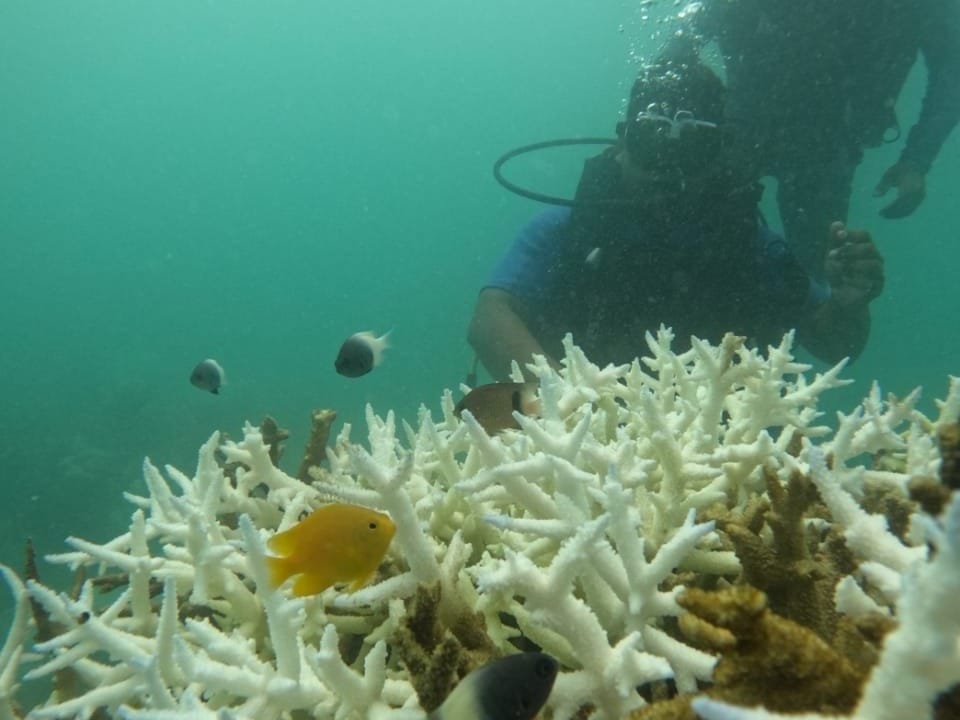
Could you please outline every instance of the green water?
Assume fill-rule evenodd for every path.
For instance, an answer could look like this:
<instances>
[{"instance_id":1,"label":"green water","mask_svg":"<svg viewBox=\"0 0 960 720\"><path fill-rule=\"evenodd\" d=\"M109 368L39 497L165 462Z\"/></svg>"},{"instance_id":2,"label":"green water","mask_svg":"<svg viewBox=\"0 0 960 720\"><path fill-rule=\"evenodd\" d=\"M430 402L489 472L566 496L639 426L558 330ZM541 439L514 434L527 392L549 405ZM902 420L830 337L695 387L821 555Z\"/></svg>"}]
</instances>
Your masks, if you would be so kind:
<instances>
[{"instance_id":1,"label":"green water","mask_svg":"<svg viewBox=\"0 0 960 720\"><path fill-rule=\"evenodd\" d=\"M238 435L243 422L271 413L292 430L291 461L296 462L312 407L331 407L361 428L365 404L412 419L421 402L436 410L441 391L461 381L470 357L464 334L476 291L514 231L540 207L503 192L490 178L493 159L515 145L563 135L611 135L639 58L655 49L662 26L631 2L552 0L281 2L0 0L0 468L5 495L0 560L20 569L24 538L32 536L41 553L59 551L67 534L103 542L122 531L132 510L120 492L143 490L139 468L145 456L192 471L198 445L217 427ZM879 219L869 191L897 149L871 152L862 167L849 224L871 228L887 260L887 292L874 304L875 328L866 354L847 373L856 384L834 395L832 407L850 409L876 377L892 393L924 384L928 399L944 394L947 373L960 374L957 291L959 138L954 134L928 179L930 196L913 218L895 223ZM356 381L335 375L332 364L341 340L357 330L391 330L393 345L382 368ZM572 192L582 155L565 151L532 158L516 170L544 191ZM210 355L226 368L228 383L219 397L200 392L186 382L193 364ZM922 69L912 77L901 106L905 122L913 121L923 89ZM0 626L9 622L9 597L0 589Z\"/></svg>"}]
</instances>

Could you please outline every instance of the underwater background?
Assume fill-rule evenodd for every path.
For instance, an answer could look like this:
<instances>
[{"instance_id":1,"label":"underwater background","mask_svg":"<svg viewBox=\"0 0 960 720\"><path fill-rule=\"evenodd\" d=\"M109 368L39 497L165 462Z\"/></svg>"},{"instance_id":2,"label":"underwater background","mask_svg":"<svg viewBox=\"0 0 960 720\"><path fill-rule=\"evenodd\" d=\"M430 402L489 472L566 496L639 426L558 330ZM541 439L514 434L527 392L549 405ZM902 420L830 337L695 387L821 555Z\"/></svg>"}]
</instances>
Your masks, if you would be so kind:
<instances>
[{"instance_id":1,"label":"underwater background","mask_svg":"<svg viewBox=\"0 0 960 720\"><path fill-rule=\"evenodd\" d=\"M143 458L193 472L198 447L218 428L238 438L243 423L271 415L292 431L284 466L297 468L313 408L334 408L359 441L365 437L364 406L414 422L421 403L438 416L441 391L459 387L473 357L464 337L476 293L515 231L542 207L503 191L490 175L495 158L517 145L555 137L612 135L639 63L653 55L669 26L660 21L678 8L666 1L568 0L271 1L0 0L0 470L4 498L0 528L0 561L22 573L24 541L31 536L40 555L63 550L67 534L102 542L124 531L133 510L120 493L141 493ZM886 259L887 287L873 307L873 332L865 354L844 373L855 382L829 396L825 420L854 407L877 379L883 391L900 395L923 385L925 410L946 393L948 374L960 374L957 273L960 262L960 133L953 133L928 178L928 199L912 217L897 222L880 219L871 190L900 145L868 151L856 182L849 225L870 229ZM571 195L584 157L597 149L548 151L508 165L510 178L544 192ZM334 373L333 359L346 336L367 329L393 333L384 364L367 376L349 380ZM201 392L187 381L194 364L209 356L225 367L227 383L218 395ZM923 95L923 63L913 72L899 104L901 124L912 125ZM0 631L9 624L10 597L0 589ZM766 215L777 225L769 186ZM48 582L59 575L41 564Z\"/></svg>"}]
</instances>

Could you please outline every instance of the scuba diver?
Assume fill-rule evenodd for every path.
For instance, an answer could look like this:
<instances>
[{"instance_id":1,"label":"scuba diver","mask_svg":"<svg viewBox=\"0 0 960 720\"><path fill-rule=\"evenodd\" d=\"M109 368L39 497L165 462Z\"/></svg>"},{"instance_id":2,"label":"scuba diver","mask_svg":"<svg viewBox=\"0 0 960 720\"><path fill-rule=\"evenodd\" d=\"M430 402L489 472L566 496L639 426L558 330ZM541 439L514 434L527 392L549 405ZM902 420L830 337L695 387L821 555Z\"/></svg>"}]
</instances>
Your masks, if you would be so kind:
<instances>
[{"instance_id":1,"label":"scuba diver","mask_svg":"<svg viewBox=\"0 0 960 720\"><path fill-rule=\"evenodd\" d=\"M697 61L705 45L715 40L724 64L728 94L723 118L734 132L728 148L731 160L751 177L773 176L778 180L777 203L786 237L811 272L819 273L826 248L826 230L832 220L847 218L854 175L866 148L897 142L902 134L895 107L908 74L922 55L925 67L925 96L916 122L910 128L897 161L885 171L875 186L873 196L888 199L878 212L888 220L910 216L926 197L926 177L943 144L960 119L960 0L702 0L681 11L681 23L662 49L659 62L680 64Z\"/></svg>"},{"instance_id":2,"label":"scuba diver","mask_svg":"<svg viewBox=\"0 0 960 720\"><path fill-rule=\"evenodd\" d=\"M573 202L543 212L519 233L480 292L467 337L489 374L499 381L508 377L512 360L524 367L535 353L557 362L563 337L568 331L592 361L600 364L629 362L641 352L645 331L654 331L662 324L673 328L682 350L692 334L715 343L729 330L759 345L779 341L785 331L796 327L799 342L820 359L831 362L858 355L866 344L870 325L869 304L884 288L883 261L867 231L849 230L839 221L829 227L823 283L806 273L783 239L766 227L757 209L762 187L722 161L725 129L720 123L726 94L720 79L704 65L690 62L681 69L649 68L634 82L625 121L618 124L615 144L586 162Z\"/></svg>"}]
</instances>

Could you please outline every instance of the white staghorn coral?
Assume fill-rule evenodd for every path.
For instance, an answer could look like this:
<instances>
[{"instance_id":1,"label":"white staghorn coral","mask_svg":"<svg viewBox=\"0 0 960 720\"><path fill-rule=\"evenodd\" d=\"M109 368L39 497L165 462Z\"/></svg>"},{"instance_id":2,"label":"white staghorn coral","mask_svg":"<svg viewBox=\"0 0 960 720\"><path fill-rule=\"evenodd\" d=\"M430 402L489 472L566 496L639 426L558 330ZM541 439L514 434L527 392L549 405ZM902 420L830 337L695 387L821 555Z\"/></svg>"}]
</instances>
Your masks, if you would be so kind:
<instances>
[{"instance_id":1,"label":"white staghorn coral","mask_svg":"<svg viewBox=\"0 0 960 720\"><path fill-rule=\"evenodd\" d=\"M567 337L563 370L557 372L541 359L530 367L540 384L541 418L516 416L521 429L491 437L468 412L457 418L449 391L441 400L439 420L422 408L416 427L367 411L368 433L361 447L347 425L328 452L328 466L308 485L273 466L261 433L248 424L241 442L223 441L216 432L201 448L194 476L144 462L145 496L126 495L135 506L128 532L103 544L69 537L69 551L47 559L89 571L122 573L122 590L101 598L89 578L76 599L4 572L17 600L17 612L0 657L0 720L19 714L13 698L20 680L71 674L30 715L37 718L91 717L98 712L136 720L317 718L405 720L424 717L411 673L397 651L414 597L421 589L439 587L439 616L472 619L498 652L511 652L518 633L558 658L563 667L548 705L556 720L567 720L591 704L594 719L618 719L647 703L636 688L669 678L684 692L709 679L716 659L684 643L673 628L685 582L719 576L736 578L741 566L717 527L702 514L717 505L737 510L765 493L770 476L782 480L812 461L816 481L862 563L859 574L844 580L845 608L908 612L900 585L922 584L936 598L936 576L911 569L942 563L955 550L952 520L908 547L856 504L866 481L902 490L913 475L932 475L938 461L929 423L914 407L915 399L881 401L876 389L860 409L840 418L836 434L818 423L820 394L842 384L839 366L809 379L791 354L791 334L765 356L729 335L717 347L698 340L682 355L670 350L672 334L664 329L646 339L652 356L627 366L596 367ZM316 597L294 598L287 587L271 588L265 566L266 540L328 500L365 505L390 514L398 529L376 581L350 595L331 587ZM29 629L28 596L56 623L56 635L34 645L40 664L23 674ZM856 455L880 449L906 456L907 472L875 471L854 465ZM887 608L864 591L863 584L879 586L884 571L891 587ZM833 469L817 466L813 440L833 456ZM956 381L940 415L960 406ZM799 435L809 444L799 459L789 452ZM939 549L931 560L923 549L928 535ZM741 712L708 704L706 712ZM868 577L871 562L883 569Z\"/></svg>"},{"instance_id":2,"label":"white staghorn coral","mask_svg":"<svg viewBox=\"0 0 960 720\"><path fill-rule=\"evenodd\" d=\"M19 686L18 679L22 655L30 630L29 605L26 588L13 571L6 566L0 564L0 571L14 595L15 607L13 618L0 654L0 720L11 720L16 717L14 697Z\"/></svg>"}]
</instances>

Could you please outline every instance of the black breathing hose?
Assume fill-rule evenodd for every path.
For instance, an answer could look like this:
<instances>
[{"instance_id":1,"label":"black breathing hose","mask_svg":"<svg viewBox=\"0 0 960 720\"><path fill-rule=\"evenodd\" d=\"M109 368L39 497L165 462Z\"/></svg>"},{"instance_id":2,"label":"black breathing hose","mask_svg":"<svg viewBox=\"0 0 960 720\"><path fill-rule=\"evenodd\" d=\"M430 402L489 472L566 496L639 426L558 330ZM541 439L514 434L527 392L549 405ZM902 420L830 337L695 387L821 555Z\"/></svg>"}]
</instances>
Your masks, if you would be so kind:
<instances>
[{"instance_id":1,"label":"black breathing hose","mask_svg":"<svg viewBox=\"0 0 960 720\"><path fill-rule=\"evenodd\" d=\"M614 145L618 143L618 139L590 137L586 138L567 138L543 141L522 146L509 151L496 160L493 167L493 174L498 183L509 191L526 198L539 202L556 205L571 207L575 205L575 200L544 194L524 188L506 179L502 173L502 166L515 157L544 149L558 147L584 145Z\"/></svg>"}]
</instances>

